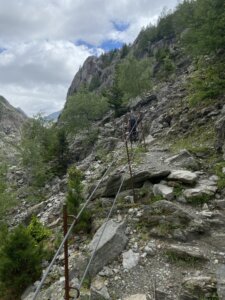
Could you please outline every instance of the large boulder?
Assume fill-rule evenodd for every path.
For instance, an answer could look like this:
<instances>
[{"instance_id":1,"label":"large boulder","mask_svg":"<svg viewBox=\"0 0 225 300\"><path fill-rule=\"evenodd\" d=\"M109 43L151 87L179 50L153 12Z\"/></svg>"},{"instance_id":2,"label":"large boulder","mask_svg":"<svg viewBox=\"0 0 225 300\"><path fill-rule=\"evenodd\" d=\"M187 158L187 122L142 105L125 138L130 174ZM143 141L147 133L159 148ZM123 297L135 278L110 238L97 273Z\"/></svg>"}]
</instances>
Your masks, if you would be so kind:
<instances>
[{"instance_id":1,"label":"large boulder","mask_svg":"<svg viewBox=\"0 0 225 300\"><path fill-rule=\"evenodd\" d=\"M137 171L133 174L133 178L131 179L129 174L128 173L123 175L121 174L116 174L111 176L108 180L106 184L105 189L103 192L103 197L110 197L115 196L115 195L119 188L122 181L122 176L124 176L125 177L121 191L132 189L132 185L134 185L134 188L139 188L143 186L144 182L148 181L152 182L159 181L162 179L166 178L170 173L170 171L168 170L150 170L148 171Z\"/></svg>"},{"instance_id":2,"label":"large boulder","mask_svg":"<svg viewBox=\"0 0 225 300\"><path fill-rule=\"evenodd\" d=\"M178 258L186 260L193 259L194 261L198 260L201 261L208 260L208 259L205 254L200 248L192 246L186 245L174 245L170 244L172 245L167 245L166 248L167 253L171 254L177 257Z\"/></svg>"},{"instance_id":3,"label":"large boulder","mask_svg":"<svg viewBox=\"0 0 225 300\"><path fill-rule=\"evenodd\" d=\"M186 189L183 193L184 197L188 199L192 199L200 197L209 196L213 196L216 192L218 188L217 189L217 185L215 181L207 180L201 180L196 186L195 188Z\"/></svg>"},{"instance_id":4,"label":"large boulder","mask_svg":"<svg viewBox=\"0 0 225 300\"><path fill-rule=\"evenodd\" d=\"M194 173L190 171L184 170L173 170L168 177L168 179L173 180L179 181L188 184L192 184L196 183L198 176Z\"/></svg>"},{"instance_id":5,"label":"large boulder","mask_svg":"<svg viewBox=\"0 0 225 300\"><path fill-rule=\"evenodd\" d=\"M166 159L165 161L168 165L169 164L182 168L186 168L190 169L197 170L199 166L197 161L196 160L191 154L190 152L185 149L184 149L180 151L181 152L171 157Z\"/></svg>"},{"instance_id":6,"label":"large boulder","mask_svg":"<svg viewBox=\"0 0 225 300\"><path fill-rule=\"evenodd\" d=\"M107 221L109 222L103 224L96 233L93 239L89 245L89 249L91 253L95 252L89 271L89 275L92 276L96 275L102 268L116 258L124 249L127 243L128 239L125 234L126 226L124 222L119 223L112 220Z\"/></svg>"},{"instance_id":7,"label":"large boulder","mask_svg":"<svg viewBox=\"0 0 225 300\"><path fill-rule=\"evenodd\" d=\"M142 218L140 222L145 226L150 229L150 235L158 237L162 237L179 240L181 241L185 241L205 232L208 229L205 223L196 215L187 211L181 206L179 204L164 200L161 200L156 202L151 205L144 207L143 214Z\"/></svg>"}]
</instances>

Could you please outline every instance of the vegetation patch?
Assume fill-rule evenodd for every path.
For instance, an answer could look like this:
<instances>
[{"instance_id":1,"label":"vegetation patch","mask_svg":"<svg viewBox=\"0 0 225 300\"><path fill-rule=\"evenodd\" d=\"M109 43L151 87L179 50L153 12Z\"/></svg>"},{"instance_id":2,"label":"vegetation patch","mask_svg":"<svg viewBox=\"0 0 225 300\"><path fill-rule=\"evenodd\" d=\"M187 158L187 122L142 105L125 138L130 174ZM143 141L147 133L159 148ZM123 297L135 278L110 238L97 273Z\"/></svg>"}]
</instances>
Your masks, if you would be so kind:
<instances>
[{"instance_id":1,"label":"vegetation patch","mask_svg":"<svg viewBox=\"0 0 225 300\"><path fill-rule=\"evenodd\" d=\"M186 254L179 255L173 251L167 250L166 249L165 254L170 262L173 263L174 263L179 266L188 267L186 266L192 267L194 268L202 262L199 258L193 257L187 254L185 255Z\"/></svg>"},{"instance_id":2,"label":"vegetation patch","mask_svg":"<svg viewBox=\"0 0 225 300\"><path fill-rule=\"evenodd\" d=\"M1 290L0 294L3 299L11 300L14 299L18 299L26 287L28 286L36 280L41 276L41 271L42 253L42 249L36 241L32 237L28 231L24 226L20 225L15 229L8 233L0 247L0 254L1 258L0 265L0 280Z\"/></svg>"},{"instance_id":3,"label":"vegetation patch","mask_svg":"<svg viewBox=\"0 0 225 300\"><path fill-rule=\"evenodd\" d=\"M197 125L189 132L184 136L182 137L176 137L173 144L171 146L171 150L176 153L181 150L183 149L187 149L189 151L194 154L205 153L209 155L210 154L214 151L215 134L213 124L212 126L211 122L206 125L202 126L197 126Z\"/></svg>"},{"instance_id":4,"label":"vegetation patch","mask_svg":"<svg viewBox=\"0 0 225 300\"><path fill-rule=\"evenodd\" d=\"M69 177L68 182L68 191L67 198L68 212L71 214L76 216L80 210L81 206L84 201L83 194L83 186L82 182L83 176L82 172L74 166L70 167L70 168L68 172ZM91 214L87 209L85 210L84 210L80 217L78 222L75 227L75 231L81 231L90 232L91 228Z\"/></svg>"},{"instance_id":5,"label":"vegetation patch","mask_svg":"<svg viewBox=\"0 0 225 300\"><path fill-rule=\"evenodd\" d=\"M216 102L219 97L224 94L225 88L225 78L224 65L225 67L224 59L219 59L219 61L214 58L210 63L204 58L199 60L197 65L197 69L192 75L188 83L188 89L189 93L188 100L191 107L202 106L202 105L206 106Z\"/></svg>"},{"instance_id":6,"label":"vegetation patch","mask_svg":"<svg viewBox=\"0 0 225 300\"><path fill-rule=\"evenodd\" d=\"M193 205L201 205L205 203L207 203L215 196L203 193L200 195L194 196L187 199L187 202Z\"/></svg>"},{"instance_id":7,"label":"vegetation patch","mask_svg":"<svg viewBox=\"0 0 225 300\"><path fill-rule=\"evenodd\" d=\"M214 166L214 171L219 178L218 182L217 183L219 189L221 189L225 188L225 173L223 172L223 168L225 168L225 163L224 161L222 162L216 163Z\"/></svg>"}]
</instances>

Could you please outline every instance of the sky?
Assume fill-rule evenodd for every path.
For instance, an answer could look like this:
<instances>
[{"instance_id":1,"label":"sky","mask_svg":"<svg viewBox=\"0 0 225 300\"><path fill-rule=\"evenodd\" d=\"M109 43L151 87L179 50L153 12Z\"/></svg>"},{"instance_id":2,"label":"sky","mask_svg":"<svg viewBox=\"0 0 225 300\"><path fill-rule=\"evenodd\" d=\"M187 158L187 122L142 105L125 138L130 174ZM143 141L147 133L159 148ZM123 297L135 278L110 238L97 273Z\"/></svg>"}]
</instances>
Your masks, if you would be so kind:
<instances>
[{"instance_id":1,"label":"sky","mask_svg":"<svg viewBox=\"0 0 225 300\"><path fill-rule=\"evenodd\" d=\"M125 43L132 43L143 27L156 22L163 9L173 9L177 4L179 0L112 0L35 0L0 0L0 95L4 96L11 104L22 109L27 115L32 116L38 113L48 114L62 109L65 103L67 91L76 73L87 57L91 55L99 55L106 51L120 47Z\"/></svg>"}]
</instances>

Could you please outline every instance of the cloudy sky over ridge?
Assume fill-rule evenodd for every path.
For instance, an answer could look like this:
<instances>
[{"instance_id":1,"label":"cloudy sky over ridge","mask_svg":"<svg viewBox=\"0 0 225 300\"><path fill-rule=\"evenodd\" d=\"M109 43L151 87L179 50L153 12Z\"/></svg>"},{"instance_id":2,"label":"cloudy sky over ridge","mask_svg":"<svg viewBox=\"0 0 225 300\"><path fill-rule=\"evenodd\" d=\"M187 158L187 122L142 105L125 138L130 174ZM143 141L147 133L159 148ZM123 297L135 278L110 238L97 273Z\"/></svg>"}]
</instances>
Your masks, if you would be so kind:
<instances>
[{"instance_id":1,"label":"cloudy sky over ridge","mask_svg":"<svg viewBox=\"0 0 225 300\"><path fill-rule=\"evenodd\" d=\"M156 21L163 8L173 9L178 1L174 0L117 0L111 1L105 0L8 0L0 0L0 93L13 105L21 108L30 116L39 112L50 113L58 110L63 107L68 88L77 70L89 55L97 55L123 43L133 42L142 27Z\"/></svg>"}]
</instances>

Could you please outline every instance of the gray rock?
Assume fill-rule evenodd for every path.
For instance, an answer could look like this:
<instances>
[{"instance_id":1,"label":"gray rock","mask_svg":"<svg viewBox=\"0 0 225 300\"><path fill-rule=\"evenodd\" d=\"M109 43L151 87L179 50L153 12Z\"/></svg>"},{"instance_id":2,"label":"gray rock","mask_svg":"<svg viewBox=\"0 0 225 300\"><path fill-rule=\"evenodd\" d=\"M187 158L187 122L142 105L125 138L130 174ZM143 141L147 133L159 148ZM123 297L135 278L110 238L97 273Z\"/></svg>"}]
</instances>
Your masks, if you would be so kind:
<instances>
[{"instance_id":1,"label":"gray rock","mask_svg":"<svg viewBox=\"0 0 225 300\"><path fill-rule=\"evenodd\" d=\"M172 298L168 295L169 294L165 292L160 290L156 290L156 299L159 300L172 300Z\"/></svg>"},{"instance_id":2,"label":"gray rock","mask_svg":"<svg viewBox=\"0 0 225 300\"><path fill-rule=\"evenodd\" d=\"M145 294L134 294L136 295L132 295L125 297L127 298L123 298L123 300L147 300L147 298Z\"/></svg>"},{"instance_id":3,"label":"gray rock","mask_svg":"<svg viewBox=\"0 0 225 300\"><path fill-rule=\"evenodd\" d=\"M203 260L201 261L208 260L208 259L204 253L200 248L186 245L167 245L165 248L167 252L174 254L177 257L183 259L192 258L198 260Z\"/></svg>"},{"instance_id":4,"label":"gray rock","mask_svg":"<svg viewBox=\"0 0 225 300\"><path fill-rule=\"evenodd\" d=\"M225 200L216 200L215 203L217 207L221 209L225 209Z\"/></svg>"},{"instance_id":5,"label":"gray rock","mask_svg":"<svg viewBox=\"0 0 225 300\"><path fill-rule=\"evenodd\" d=\"M107 139L103 139L99 140L96 146L96 149L99 149L104 150L108 152L111 152L116 146L119 141L119 139L114 137L107 137ZM98 158L102 159L101 157Z\"/></svg>"},{"instance_id":6,"label":"gray rock","mask_svg":"<svg viewBox=\"0 0 225 300\"><path fill-rule=\"evenodd\" d=\"M60 280L58 280L52 284L46 289L40 292L39 295L39 299L58 300L62 300L64 297L65 292L64 287L64 282ZM32 300L34 295L34 293L32 292L25 298L22 300Z\"/></svg>"},{"instance_id":7,"label":"gray rock","mask_svg":"<svg viewBox=\"0 0 225 300\"><path fill-rule=\"evenodd\" d=\"M217 292L220 300L221 300L225 299L225 265L220 265L217 270L216 272L217 278Z\"/></svg>"},{"instance_id":8,"label":"gray rock","mask_svg":"<svg viewBox=\"0 0 225 300\"><path fill-rule=\"evenodd\" d=\"M140 256L138 253L135 253L131 250L128 251L123 253L123 265L124 269L128 269L128 270L134 267L138 264Z\"/></svg>"},{"instance_id":9,"label":"gray rock","mask_svg":"<svg viewBox=\"0 0 225 300\"><path fill-rule=\"evenodd\" d=\"M195 173L185 170L175 170L171 172L171 173L168 177L168 179L173 180L180 181L187 184L194 184L197 180L198 177L197 176Z\"/></svg>"},{"instance_id":10,"label":"gray rock","mask_svg":"<svg viewBox=\"0 0 225 300\"><path fill-rule=\"evenodd\" d=\"M183 194L187 199L206 195L211 196L215 194L217 190L216 182L215 181L205 180L201 180L196 186L195 188L190 189L186 189L183 193Z\"/></svg>"},{"instance_id":11,"label":"gray rock","mask_svg":"<svg viewBox=\"0 0 225 300\"><path fill-rule=\"evenodd\" d=\"M164 198L168 200L172 200L174 196L173 191L173 187L170 187L166 185L162 184L155 184L153 187L153 192L155 196L158 195L162 195L163 197Z\"/></svg>"},{"instance_id":12,"label":"gray rock","mask_svg":"<svg viewBox=\"0 0 225 300\"><path fill-rule=\"evenodd\" d=\"M173 238L182 241L186 240L188 237L193 238L197 234L205 232L207 228L206 224L201 220L199 220L199 216L194 214L190 213L181 206L179 204L164 200L161 200L156 202L149 206L145 206L142 218L140 222L146 227L150 228L150 232L152 236L160 237ZM177 229L179 229L179 233L178 235Z\"/></svg>"},{"instance_id":13,"label":"gray rock","mask_svg":"<svg viewBox=\"0 0 225 300\"><path fill-rule=\"evenodd\" d=\"M145 247L144 250L147 254L148 255L153 256L155 255L157 251L157 247L155 242L154 241L150 241Z\"/></svg>"},{"instance_id":14,"label":"gray rock","mask_svg":"<svg viewBox=\"0 0 225 300\"><path fill-rule=\"evenodd\" d=\"M179 154L176 155L166 159L165 162L169 164L171 164L178 167L185 168L190 168L194 170L197 170L199 167L199 165L195 158L190 154L190 152L185 149L182 149Z\"/></svg>"},{"instance_id":15,"label":"gray rock","mask_svg":"<svg viewBox=\"0 0 225 300\"><path fill-rule=\"evenodd\" d=\"M196 300L208 298L208 299L214 296L215 296L217 290L216 289L216 280L210 276L195 276L191 277L188 277L184 278L180 295L179 300Z\"/></svg>"},{"instance_id":16,"label":"gray rock","mask_svg":"<svg viewBox=\"0 0 225 300\"><path fill-rule=\"evenodd\" d=\"M104 286L104 281L101 277L97 276L91 286L91 293L90 300L109 300L110 298L108 291L105 285Z\"/></svg>"},{"instance_id":17,"label":"gray rock","mask_svg":"<svg viewBox=\"0 0 225 300\"><path fill-rule=\"evenodd\" d=\"M170 171L166 170L151 170L149 171L138 171L133 174L133 183L135 188L139 188L147 181L151 181L160 180L167 177L170 173ZM115 174L109 178L106 184L105 190L103 192L103 196L106 197L115 196L116 193L121 183L122 178L122 174ZM132 189L132 181L129 174L124 174L125 178L122 188L122 190L127 190ZM97 196L96 194L95 197Z\"/></svg>"},{"instance_id":18,"label":"gray rock","mask_svg":"<svg viewBox=\"0 0 225 300\"><path fill-rule=\"evenodd\" d=\"M106 265L118 256L124 249L126 245L128 240L125 234L126 227L125 222L117 223L112 220L107 221L109 222L103 224L96 233L93 239L89 245L90 252L96 251L95 255L92 261L89 271L90 276L94 276L96 274ZM102 238L101 236L102 232L105 228ZM101 238L100 243L99 240L100 236Z\"/></svg>"}]
</instances>

